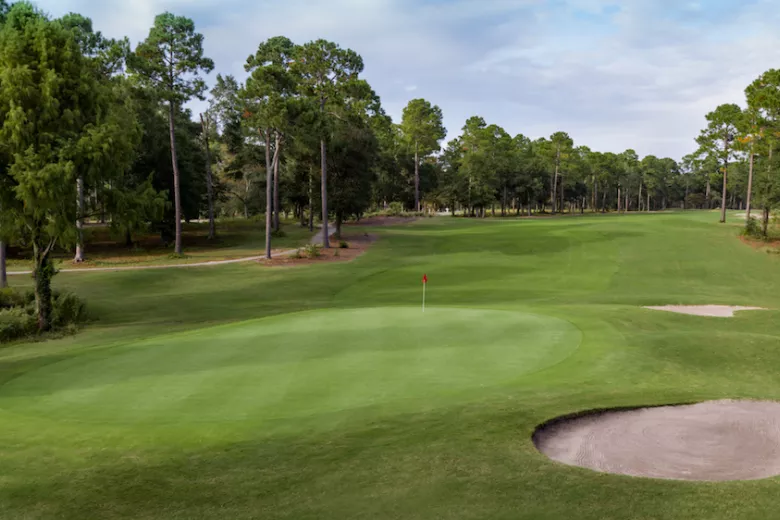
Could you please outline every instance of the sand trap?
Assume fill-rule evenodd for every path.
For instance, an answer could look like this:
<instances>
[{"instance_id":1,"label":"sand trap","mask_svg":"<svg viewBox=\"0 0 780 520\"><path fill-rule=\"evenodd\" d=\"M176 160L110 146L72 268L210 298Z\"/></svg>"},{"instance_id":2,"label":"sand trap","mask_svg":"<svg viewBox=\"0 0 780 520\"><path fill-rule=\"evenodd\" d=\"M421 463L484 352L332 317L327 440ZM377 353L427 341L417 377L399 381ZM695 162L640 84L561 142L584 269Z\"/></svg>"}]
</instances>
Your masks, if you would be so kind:
<instances>
[{"instance_id":1,"label":"sand trap","mask_svg":"<svg viewBox=\"0 0 780 520\"><path fill-rule=\"evenodd\" d=\"M728 318L734 317L735 313L740 311L759 310L768 310L763 308L757 307L729 306L717 305L688 306L677 305L669 305L665 306L651 306L643 308L653 310L671 312L689 315Z\"/></svg>"},{"instance_id":2,"label":"sand trap","mask_svg":"<svg viewBox=\"0 0 780 520\"><path fill-rule=\"evenodd\" d=\"M780 403L770 402L728 400L689 405L606 412L570 419L559 419L539 428L534 435L534 442L539 450L553 460L602 472L634 476L667 479L708 481L753 480L780 475Z\"/></svg>"}]
</instances>

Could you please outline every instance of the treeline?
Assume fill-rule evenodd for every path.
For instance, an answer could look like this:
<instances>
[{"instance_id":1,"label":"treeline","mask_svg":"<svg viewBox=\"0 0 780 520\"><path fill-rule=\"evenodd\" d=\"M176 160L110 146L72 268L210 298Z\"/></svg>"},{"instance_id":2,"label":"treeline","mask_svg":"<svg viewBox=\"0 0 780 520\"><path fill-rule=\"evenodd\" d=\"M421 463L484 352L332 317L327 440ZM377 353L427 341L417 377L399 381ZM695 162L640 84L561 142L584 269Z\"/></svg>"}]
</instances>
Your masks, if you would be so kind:
<instances>
[{"instance_id":1,"label":"treeline","mask_svg":"<svg viewBox=\"0 0 780 520\"><path fill-rule=\"evenodd\" d=\"M780 205L780 164L777 153L780 143L780 70L772 69L762 74L745 89L745 109L736 104L723 104L706 116L707 125L696 140L700 146L696 152L684 158L683 162L689 171L707 177L707 191L709 197L711 187L720 189L721 222L726 222L726 208L745 208L747 233L767 237L771 212ZM761 211L761 226L757 226L751 215L753 208Z\"/></svg>"},{"instance_id":2,"label":"treeline","mask_svg":"<svg viewBox=\"0 0 780 520\"><path fill-rule=\"evenodd\" d=\"M484 216L490 211L510 214L663 210L669 207L703 207L716 202L705 161L679 165L674 160L650 156L640 159L635 152L601 153L577 145L562 131L544 140L512 135L476 116L467 121L460 136L441 148L446 133L440 108L423 99L411 100L397 124L384 111L379 97L362 77L363 59L355 52L323 39L301 44L279 36L258 44L245 61L246 81L218 74L214 85L207 86L203 78L215 65L204 53L204 39L190 19L168 13L157 16L147 38L133 49L127 39L106 39L86 17L74 13L54 20L26 1L9 5L0 1L0 284L4 284L4 242L31 253L39 329L46 330L51 326L53 250L71 250L77 263L90 254L82 232L86 222L104 222L119 240L131 246L139 234L153 231L178 254L183 254L182 221L208 219L210 239L218 236L218 217L264 218L267 256L285 214L312 229L321 222L327 247L330 221L339 233L343 221L393 206L412 211L452 210L453 215ZM206 111L196 115L183 107L194 98L208 100Z\"/></svg>"}]
</instances>

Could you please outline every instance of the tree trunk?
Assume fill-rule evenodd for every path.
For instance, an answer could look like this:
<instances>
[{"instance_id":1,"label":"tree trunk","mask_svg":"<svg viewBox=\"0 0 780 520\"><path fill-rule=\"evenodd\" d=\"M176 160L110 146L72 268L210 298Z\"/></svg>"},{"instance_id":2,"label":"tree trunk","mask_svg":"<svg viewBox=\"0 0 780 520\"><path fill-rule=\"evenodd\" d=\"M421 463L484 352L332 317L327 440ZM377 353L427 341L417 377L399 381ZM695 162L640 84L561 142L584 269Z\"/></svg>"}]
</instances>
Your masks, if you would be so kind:
<instances>
[{"instance_id":1,"label":"tree trunk","mask_svg":"<svg viewBox=\"0 0 780 520\"><path fill-rule=\"evenodd\" d=\"M45 332L51 329L52 310L53 306L53 299L51 287L51 281L55 271L50 259L51 245L43 250L39 244L34 243L33 247L34 267L33 271L34 285L34 290L38 328L40 332Z\"/></svg>"},{"instance_id":2,"label":"tree trunk","mask_svg":"<svg viewBox=\"0 0 780 520\"><path fill-rule=\"evenodd\" d=\"M506 216L507 196L507 189L506 184L503 189L503 194L501 210L501 216L504 217Z\"/></svg>"},{"instance_id":3,"label":"tree trunk","mask_svg":"<svg viewBox=\"0 0 780 520\"><path fill-rule=\"evenodd\" d=\"M270 260L272 256L271 251L273 204L273 172L271 154L271 146L270 131L266 130L264 134L265 142L266 181L265 235L265 257Z\"/></svg>"},{"instance_id":4,"label":"tree trunk","mask_svg":"<svg viewBox=\"0 0 780 520\"><path fill-rule=\"evenodd\" d=\"M418 141L415 141L415 211L420 211L420 186L419 163L419 145Z\"/></svg>"},{"instance_id":5,"label":"tree trunk","mask_svg":"<svg viewBox=\"0 0 780 520\"><path fill-rule=\"evenodd\" d=\"M554 173L553 180L552 195L551 199L552 207L552 214L555 214L557 210L557 186L559 167L560 153L560 149L556 153L556 160Z\"/></svg>"},{"instance_id":6,"label":"tree trunk","mask_svg":"<svg viewBox=\"0 0 780 520\"><path fill-rule=\"evenodd\" d=\"M621 189L622 188L618 187L617 196L617 212L620 213L621 211Z\"/></svg>"},{"instance_id":7,"label":"tree trunk","mask_svg":"<svg viewBox=\"0 0 780 520\"><path fill-rule=\"evenodd\" d=\"M4 242L0 241L0 289L8 287L7 278L6 255L6 246Z\"/></svg>"},{"instance_id":8,"label":"tree trunk","mask_svg":"<svg viewBox=\"0 0 780 520\"><path fill-rule=\"evenodd\" d=\"M751 149L749 164L749 174L747 194L746 205L746 213L747 217L746 222L750 222L751 214L752 187L753 183L754 159L754 154L752 150L752 144Z\"/></svg>"},{"instance_id":9,"label":"tree trunk","mask_svg":"<svg viewBox=\"0 0 780 520\"><path fill-rule=\"evenodd\" d=\"M706 185L706 193L707 209L712 209L711 200L711 183L709 177L708 177Z\"/></svg>"},{"instance_id":10,"label":"tree trunk","mask_svg":"<svg viewBox=\"0 0 780 520\"><path fill-rule=\"evenodd\" d=\"M768 238L768 228L770 213L770 208L766 206L765 206L763 211L762 226L762 233L764 238Z\"/></svg>"},{"instance_id":11,"label":"tree trunk","mask_svg":"<svg viewBox=\"0 0 780 520\"><path fill-rule=\"evenodd\" d=\"M321 186L322 196L322 219L323 247L327 249L330 247L328 224L328 211L327 188L327 175L326 152L326 144L324 138L321 141L321 158L322 180Z\"/></svg>"},{"instance_id":12,"label":"tree trunk","mask_svg":"<svg viewBox=\"0 0 780 520\"><path fill-rule=\"evenodd\" d=\"M85 205L84 202L84 178L80 175L77 179L77 219L76 223L77 233L77 239L76 250L74 259L74 263L84 263L84 235L83 231L84 227L84 217L83 219Z\"/></svg>"},{"instance_id":13,"label":"tree trunk","mask_svg":"<svg viewBox=\"0 0 780 520\"><path fill-rule=\"evenodd\" d=\"M133 247L133 243L132 236L129 229L128 228L125 232L125 245L128 249Z\"/></svg>"},{"instance_id":14,"label":"tree trunk","mask_svg":"<svg viewBox=\"0 0 780 520\"><path fill-rule=\"evenodd\" d=\"M208 238L209 240L213 240L216 236L214 209L214 197L213 180L211 166L210 145L208 133L209 131L209 127L206 123L203 114L201 114L201 121L204 138L205 147L206 165L207 196L208 206L209 231Z\"/></svg>"},{"instance_id":15,"label":"tree trunk","mask_svg":"<svg viewBox=\"0 0 780 520\"><path fill-rule=\"evenodd\" d=\"M314 227L314 191L313 170L314 169L310 168L309 173L309 204L308 225L309 231L313 233Z\"/></svg>"},{"instance_id":16,"label":"tree trunk","mask_svg":"<svg viewBox=\"0 0 780 520\"><path fill-rule=\"evenodd\" d=\"M729 164L728 157L729 150L728 141L726 141L725 150L725 156L726 154L723 176L722 202L721 205L721 216L720 223L726 223L727 201L727 188L728 168Z\"/></svg>"},{"instance_id":17,"label":"tree trunk","mask_svg":"<svg viewBox=\"0 0 780 520\"><path fill-rule=\"evenodd\" d=\"M275 159L273 167L274 173L274 186L273 190L274 206L274 230L278 232L280 229L280 211L279 170L279 165L281 158L281 140L279 135L277 133L275 140Z\"/></svg>"},{"instance_id":18,"label":"tree trunk","mask_svg":"<svg viewBox=\"0 0 780 520\"><path fill-rule=\"evenodd\" d=\"M175 109L173 101L169 101L169 126L170 134L171 156L174 179L174 193L175 215L175 255L181 255L183 251L182 244L182 216L181 203L180 180L180 175L177 158L177 154L175 132L175 120L174 122Z\"/></svg>"},{"instance_id":19,"label":"tree trunk","mask_svg":"<svg viewBox=\"0 0 780 520\"><path fill-rule=\"evenodd\" d=\"M642 211L642 193L643 185L641 181L640 180L639 190L637 211L640 212Z\"/></svg>"},{"instance_id":20,"label":"tree trunk","mask_svg":"<svg viewBox=\"0 0 780 520\"><path fill-rule=\"evenodd\" d=\"M343 216L341 211L337 211L336 214L336 235L335 233L336 238L340 240L341 238L341 232L343 220Z\"/></svg>"},{"instance_id":21,"label":"tree trunk","mask_svg":"<svg viewBox=\"0 0 780 520\"><path fill-rule=\"evenodd\" d=\"M650 202L650 193L648 189L647 196L647 204L646 208L647 212L649 212L651 211Z\"/></svg>"}]
</instances>

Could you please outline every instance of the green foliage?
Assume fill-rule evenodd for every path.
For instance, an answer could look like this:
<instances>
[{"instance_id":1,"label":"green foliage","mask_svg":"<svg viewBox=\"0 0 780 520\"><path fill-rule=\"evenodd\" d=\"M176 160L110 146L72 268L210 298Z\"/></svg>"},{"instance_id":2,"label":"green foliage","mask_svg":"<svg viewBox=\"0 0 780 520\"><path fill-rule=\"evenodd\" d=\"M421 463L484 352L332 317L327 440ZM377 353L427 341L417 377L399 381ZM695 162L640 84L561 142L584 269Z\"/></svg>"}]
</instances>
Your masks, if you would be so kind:
<instances>
[{"instance_id":1,"label":"green foliage","mask_svg":"<svg viewBox=\"0 0 780 520\"><path fill-rule=\"evenodd\" d=\"M322 245L313 243L306 245L303 249L303 255L307 258L312 259L316 259L322 256Z\"/></svg>"},{"instance_id":2,"label":"green foliage","mask_svg":"<svg viewBox=\"0 0 780 520\"><path fill-rule=\"evenodd\" d=\"M5 289L0 292L0 343L14 341L38 334L38 325L37 312L34 293ZM64 293L54 292L51 322L53 331L73 330L88 319L86 304L72 293Z\"/></svg>"},{"instance_id":3,"label":"green foliage","mask_svg":"<svg viewBox=\"0 0 780 520\"><path fill-rule=\"evenodd\" d=\"M403 204L399 202L392 202L388 205L387 214L391 216L401 216L405 211Z\"/></svg>"},{"instance_id":4,"label":"green foliage","mask_svg":"<svg viewBox=\"0 0 780 520\"><path fill-rule=\"evenodd\" d=\"M422 158L439 149L439 144L446 136L446 130L443 124L443 117L441 109L424 99L415 99L410 101L404 110L400 127L412 151L417 150Z\"/></svg>"},{"instance_id":5,"label":"green foliage","mask_svg":"<svg viewBox=\"0 0 780 520\"><path fill-rule=\"evenodd\" d=\"M342 249L349 249L349 245L347 241L341 240L339 243L339 248Z\"/></svg>"},{"instance_id":6,"label":"green foliage","mask_svg":"<svg viewBox=\"0 0 780 520\"><path fill-rule=\"evenodd\" d=\"M747 237L756 238L763 237L763 233L761 227L758 222L755 218L748 218L745 227L742 232L742 235Z\"/></svg>"},{"instance_id":7,"label":"green foliage","mask_svg":"<svg viewBox=\"0 0 780 520\"><path fill-rule=\"evenodd\" d=\"M283 238L287 237L287 233L284 230L281 229L272 231L271 236L276 239Z\"/></svg>"},{"instance_id":8,"label":"green foliage","mask_svg":"<svg viewBox=\"0 0 780 520\"><path fill-rule=\"evenodd\" d=\"M207 86L199 74L203 71L207 73L213 71L214 65L212 60L204 56L203 45L203 35L195 32L194 22L188 18L166 12L157 16L146 40L140 43L129 60L128 65L146 87L154 91L163 99L174 104L182 104L194 96L201 99Z\"/></svg>"},{"instance_id":9,"label":"green foliage","mask_svg":"<svg viewBox=\"0 0 780 520\"><path fill-rule=\"evenodd\" d=\"M85 55L74 30L62 23L53 21L27 3L16 3L11 9L0 33L0 137L3 144L0 161L7 166L0 178L0 227L12 229L12 234L33 248L38 320L42 331L52 327L49 311L52 307L50 281L55 271L50 268L50 255L56 243L71 244L76 240L76 178L88 175L95 179L101 174L106 182L119 174L128 163L132 142L125 134L132 135L133 119L125 120L126 112L112 82L99 71L93 58Z\"/></svg>"}]
</instances>

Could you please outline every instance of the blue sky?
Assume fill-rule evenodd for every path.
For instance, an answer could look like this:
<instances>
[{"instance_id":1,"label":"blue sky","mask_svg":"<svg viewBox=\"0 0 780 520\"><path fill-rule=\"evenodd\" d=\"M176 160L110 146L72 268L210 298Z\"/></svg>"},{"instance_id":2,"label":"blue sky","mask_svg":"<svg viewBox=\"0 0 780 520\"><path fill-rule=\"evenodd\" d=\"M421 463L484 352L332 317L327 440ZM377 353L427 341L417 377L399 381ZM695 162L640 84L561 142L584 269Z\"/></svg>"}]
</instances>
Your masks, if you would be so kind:
<instances>
[{"instance_id":1,"label":"blue sky","mask_svg":"<svg viewBox=\"0 0 780 520\"><path fill-rule=\"evenodd\" d=\"M632 147L641 155L653 154L678 159L695 148L694 138L705 122L704 115L721 103L743 103L744 87L768 68L780 68L780 10L774 0L191 0L38 0L36 4L56 17L72 10L93 18L96 28L113 37L129 36L134 43L145 37L156 13L167 10L193 18L206 39L206 52L216 63L216 72L243 77L243 63L263 39L283 34L300 43L323 37L360 52L366 64L365 77L379 94L388 113L397 121L405 104L414 97L424 97L441 106L450 138L457 136L467 117L478 115L515 133L537 138L561 130L569 132L577 144L597 150L619 152Z\"/></svg>"}]
</instances>

